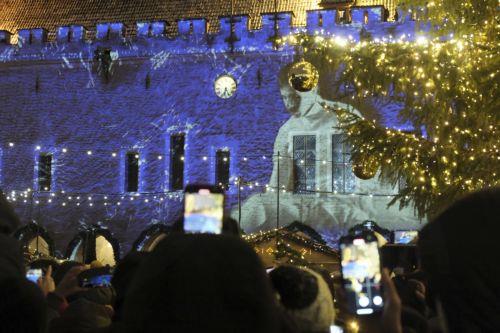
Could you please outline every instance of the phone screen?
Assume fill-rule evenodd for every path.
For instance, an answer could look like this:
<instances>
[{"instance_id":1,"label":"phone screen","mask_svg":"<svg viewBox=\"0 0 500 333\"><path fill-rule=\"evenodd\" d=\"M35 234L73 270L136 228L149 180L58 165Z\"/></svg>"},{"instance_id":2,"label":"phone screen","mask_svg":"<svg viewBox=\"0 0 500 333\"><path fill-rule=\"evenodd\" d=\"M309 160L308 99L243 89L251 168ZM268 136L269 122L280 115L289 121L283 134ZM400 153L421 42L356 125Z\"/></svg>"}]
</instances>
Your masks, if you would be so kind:
<instances>
[{"instance_id":1,"label":"phone screen","mask_svg":"<svg viewBox=\"0 0 500 333\"><path fill-rule=\"evenodd\" d=\"M370 237L355 236L349 241L340 243L341 255L341 263L344 286L347 294L349 306L351 311L359 315L368 315L380 310L383 306L383 300L381 288L381 280L380 261L378 245L377 241L374 236Z\"/></svg>"},{"instance_id":2,"label":"phone screen","mask_svg":"<svg viewBox=\"0 0 500 333\"><path fill-rule=\"evenodd\" d=\"M197 192L186 192L185 195L184 231L188 233L205 233L220 234L222 230L224 203L224 193L214 193L207 189L198 189Z\"/></svg>"},{"instance_id":3,"label":"phone screen","mask_svg":"<svg viewBox=\"0 0 500 333\"><path fill-rule=\"evenodd\" d=\"M37 283L38 279L42 277L43 276L43 272L42 269L29 269L26 274L26 278L31 281L35 283Z\"/></svg>"},{"instance_id":4,"label":"phone screen","mask_svg":"<svg viewBox=\"0 0 500 333\"><path fill-rule=\"evenodd\" d=\"M107 287L111 286L111 283L112 275L108 274L103 274L105 275L98 275L86 278L83 279L81 283L81 287L88 288L92 288Z\"/></svg>"},{"instance_id":5,"label":"phone screen","mask_svg":"<svg viewBox=\"0 0 500 333\"><path fill-rule=\"evenodd\" d=\"M418 231L414 230L404 231L400 230L398 231L394 231L394 243L397 244L408 244L414 240L418 235Z\"/></svg>"},{"instance_id":6,"label":"phone screen","mask_svg":"<svg viewBox=\"0 0 500 333\"><path fill-rule=\"evenodd\" d=\"M335 325L331 325L330 328L330 333L343 333L344 331L342 327Z\"/></svg>"}]
</instances>

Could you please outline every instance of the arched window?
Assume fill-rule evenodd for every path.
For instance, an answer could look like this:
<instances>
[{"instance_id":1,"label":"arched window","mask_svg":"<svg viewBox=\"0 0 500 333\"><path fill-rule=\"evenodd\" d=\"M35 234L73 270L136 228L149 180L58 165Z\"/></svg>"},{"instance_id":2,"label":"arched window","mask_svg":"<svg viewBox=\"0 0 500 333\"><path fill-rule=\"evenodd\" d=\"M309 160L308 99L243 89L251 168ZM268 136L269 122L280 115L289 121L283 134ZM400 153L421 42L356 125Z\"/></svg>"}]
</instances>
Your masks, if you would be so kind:
<instances>
[{"instance_id":1,"label":"arched window","mask_svg":"<svg viewBox=\"0 0 500 333\"><path fill-rule=\"evenodd\" d=\"M120 248L119 247L119 242L114 238L109 230L97 226L93 226L86 230L79 232L72 240L69 244L66 252L66 256L68 259L87 264L95 260L97 260L104 265L115 266L119 259Z\"/></svg>"},{"instance_id":2,"label":"arched window","mask_svg":"<svg viewBox=\"0 0 500 333\"><path fill-rule=\"evenodd\" d=\"M55 251L54 242L45 228L33 222L17 230L14 235L22 244L25 253L30 256L41 257L54 257Z\"/></svg>"},{"instance_id":3,"label":"arched window","mask_svg":"<svg viewBox=\"0 0 500 333\"><path fill-rule=\"evenodd\" d=\"M169 235L172 230L172 228L163 224L155 224L143 231L134 243L132 248L138 251L144 251L149 252L153 250L161 241Z\"/></svg>"}]
</instances>

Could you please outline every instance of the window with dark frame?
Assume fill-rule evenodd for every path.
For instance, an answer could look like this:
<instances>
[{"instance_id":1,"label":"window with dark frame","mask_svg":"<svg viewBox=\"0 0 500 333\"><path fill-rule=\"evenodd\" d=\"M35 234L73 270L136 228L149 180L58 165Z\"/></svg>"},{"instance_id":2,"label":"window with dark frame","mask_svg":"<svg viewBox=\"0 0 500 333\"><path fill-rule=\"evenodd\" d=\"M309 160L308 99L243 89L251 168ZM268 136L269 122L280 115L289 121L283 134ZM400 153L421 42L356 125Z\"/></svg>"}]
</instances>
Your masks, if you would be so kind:
<instances>
[{"instance_id":1,"label":"window with dark frame","mask_svg":"<svg viewBox=\"0 0 500 333\"><path fill-rule=\"evenodd\" d=\"M184 165L185 143L185 134L183 133L171 135L170 140L170 189L174 191L183 190L184 184Z\"/></svg>"},{"instance_id":2,"label":"window with dark frame","mask_svg":"<svg viewBox=\"0 0 500 333\"><path fill-rule=\"evenodd\" d=\"M229 186L230 176L230 152L227 150L218 150L216 153L216 184L225 190L228 190Z\"/></svg>"},{"instance_id":3,"label":"window with dark frame","mask_svg":"<svg viewBox=\"0 0 500 333\"><path fill-rule=\"evenodd\" d=\"M50 154L43 153L39 155L38 164L38 187L39 191L51 191L52 171L52 155Z\"/></svg>"},{"instance_id":4,"label":"window with dark frame","mask_svg":"<svg viewBox=\"0 0 500 333\"><path fill-rule=\"evenodd\" d=\"M339 24L350 24L352 21L351 13L349 8L344 8L346 9L341 9L337 10L336 15L336 23Z\"/></svg>"},{"instance_id":5,"label":"window with dark frame","mask_svg":"<svg viewBox=\"0 0 500 333\"><path fill-rule=\"evenodd\" d=\"M332 137L332 188L335 193L353 193L356 185L356 179L352 169L352 164L350 160L351 156L351 149L345 142L345 134L334 134Z\"/></svg>"},{"instance_id":6,"label":"window with dark frame","mask_svg":"<svg viewBox=\"0 0 500 333\"><path fill-rule=\"evenodd\" d=\"M313 193L316 188L316 135L299 135L293 137L293 153L294 173L293 171L294 179L294 192L303 194L308 193Z\"/></svg>"},{"instance_id":7,"label":"window with dark frame","mask_svg":"<svg viewBox=\"0 0 500 333\"><path fill-rule=\"evenodd\" d=\"M125 186L126 192L138 192L139 188L139 154L136 152L128 152L126 155L125 179Z\"/></svg>"}]
</instances>

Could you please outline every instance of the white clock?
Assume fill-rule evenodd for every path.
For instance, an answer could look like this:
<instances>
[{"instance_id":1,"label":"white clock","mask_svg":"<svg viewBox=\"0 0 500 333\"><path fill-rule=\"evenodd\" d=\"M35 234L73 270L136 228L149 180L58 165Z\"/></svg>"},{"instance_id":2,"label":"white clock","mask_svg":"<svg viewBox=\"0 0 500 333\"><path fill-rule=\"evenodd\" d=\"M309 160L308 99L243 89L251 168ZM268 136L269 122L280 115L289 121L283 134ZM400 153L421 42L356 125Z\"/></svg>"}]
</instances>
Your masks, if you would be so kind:
<instances>
[{"instance_id":1,"label":"white clock","mask_svg":"<svg viewBox=\"0 0 500 333\"><path fill-rule=\"evenodd\" d=\"M228 75L223 75L218 77L215 81L214 85L214 89L217 96L223 99L227 99L233 96L236 91L237 87L237 83L236 81L232 76Z\"/></svg>"}]
</instances>

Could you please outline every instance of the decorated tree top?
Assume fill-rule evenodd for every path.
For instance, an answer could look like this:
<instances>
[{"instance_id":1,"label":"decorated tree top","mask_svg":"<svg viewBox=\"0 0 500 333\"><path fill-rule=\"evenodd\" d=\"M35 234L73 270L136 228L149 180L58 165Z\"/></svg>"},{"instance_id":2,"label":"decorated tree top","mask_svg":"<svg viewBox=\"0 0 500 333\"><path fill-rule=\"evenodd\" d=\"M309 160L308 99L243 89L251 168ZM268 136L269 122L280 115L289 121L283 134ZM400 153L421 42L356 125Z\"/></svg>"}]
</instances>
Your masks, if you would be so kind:
<instances>
[{"instance_id":1,"label":"decorated tree top","mask_svg":"<svg viewBox=\"0 0 500 333\"><path fill-rule=\"evenodd\" d=\"M355 100L369 98L399 104L399 120L411 124L414 130L410 133L382 127L373 121L355 115L346 110L325 110L335 111L348 135L348 142L353 145L352 160L357 161L376 156L381 166L380 180L395 183L402 178L407 185L391 203L399 202L401 206L414 204L420 217L432 217L452 202L467 193L486 187L498 186L500 182L500 137L499 133L500 111L498 88L498 76L500 67L499 46L499 19L496 0L473 0L465 1L445 0L406 0L400 7L416 12L417 28L414 40L409 41L402 38L385 41L373 41L369 36L361 35L360 42L349 41L339 37L296 35L287 37L284 42L295 45L302 50L306 59L316 64L323 74L335 75L335 85L331 88Z\"/></svg>"}]
</instances>

